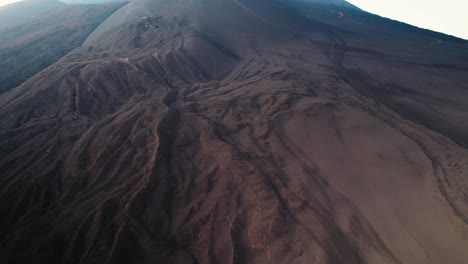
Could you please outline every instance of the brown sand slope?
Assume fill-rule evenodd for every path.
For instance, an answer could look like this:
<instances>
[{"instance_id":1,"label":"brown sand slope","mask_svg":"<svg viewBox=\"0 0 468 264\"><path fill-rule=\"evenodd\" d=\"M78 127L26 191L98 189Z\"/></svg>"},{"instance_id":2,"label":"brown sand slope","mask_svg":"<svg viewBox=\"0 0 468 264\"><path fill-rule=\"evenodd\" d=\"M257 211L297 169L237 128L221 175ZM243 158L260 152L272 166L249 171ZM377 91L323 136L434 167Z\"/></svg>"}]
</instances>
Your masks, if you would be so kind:
<instances>
[{"instance_id":1,"label":"brown sand slope","mask_svg":"<svg viewBox=\"0 0 468 264\"><path fill-rule=\"evenodd\" d=\"M84 45L9 93L0 96L0 156L1 260L6 263L93 263L464 263L468 258L468 148L468 102L468 45L460 40L394 23L379 23L377 18L355 9L349 22L341 21L350 11L343 5L342 16L335 12L341 5L313 4L323 16L307 16L297 10L306 10L306 6L286 6L282 1L250 0L192 0L148 2L137 0L124 7L145 8L156 15L122 19L114 28L98 29Z\"/></svg>"}]
</instances>

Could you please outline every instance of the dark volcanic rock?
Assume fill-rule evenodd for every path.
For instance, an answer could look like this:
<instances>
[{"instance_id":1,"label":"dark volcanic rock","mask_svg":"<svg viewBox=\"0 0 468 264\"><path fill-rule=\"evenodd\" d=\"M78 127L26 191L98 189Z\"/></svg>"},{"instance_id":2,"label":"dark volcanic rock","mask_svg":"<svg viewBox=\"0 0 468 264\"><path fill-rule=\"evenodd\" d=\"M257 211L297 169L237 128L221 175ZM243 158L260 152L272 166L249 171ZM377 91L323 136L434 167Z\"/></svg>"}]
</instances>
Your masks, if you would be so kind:
<instances>
[{"instance_id":1,"label":"dark volcanic rock","mask_svg":"<svg viewBox=\"0 0 468 264\"><path fill-rule=\"evenodd\" d=\"M339 1L221 0L134 0L112 15L95 30L81 47L68 53L56 63L0 97L0 260L5 263L160 263L464 263L468 257L467 223L468 122L468 44L462 40L379 18Z\"/></svg>"}]
</instances>

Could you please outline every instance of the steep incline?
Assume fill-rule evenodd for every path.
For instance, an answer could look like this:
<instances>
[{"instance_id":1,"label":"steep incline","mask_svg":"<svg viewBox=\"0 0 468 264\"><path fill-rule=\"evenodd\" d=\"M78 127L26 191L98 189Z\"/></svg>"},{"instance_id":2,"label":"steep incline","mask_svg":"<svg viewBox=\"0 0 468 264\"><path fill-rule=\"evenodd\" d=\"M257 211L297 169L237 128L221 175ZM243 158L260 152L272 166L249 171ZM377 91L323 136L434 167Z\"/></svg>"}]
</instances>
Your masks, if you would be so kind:
<instances>
[{"instance_id":1,"label":"steep incline","mask_svg":"<svg viewBox=\"0 0 468 264\"><path fill-rule=\"evenodd\" d=\"M468 149L463 147L467 127L462 119L468 115L467 56L468 46L462 41L444 37L444 44L433 45L431 32L408 33L393 25L367 24L352 27L327 5L313 4L323 16L306 16L297 12L311 6L288 6L283 1L249 0L205 0L155 1L135 0L105 21L85 44L7 94L0 95L0 261L8 263L90 263L464 263L468 257L468 161ZM384 36L364 31L381 26L392 33L391 41ZM143 7L152 15L136 12Z\"/></svg>"},{"instance_id":2,"label":"steep incline","mask_svg":"<svg viewBox=\"0 0 468 264\"><path fill-rule=\"evenodd\" d=\"M65 6L63 2L56 0L24 0L26 1L21 1L2 6L0 8L0 30L10 28L27 22L51 10Z\"/></svg>"},{"instance_id":3,"label":"steep incline","mask_svg":"<svg viewBox=\"0 0 468 264\"><path fill-rule=\"evenodd\" d=\"M6 29L0 29L0 93L6 92L11 89L16 87L22 83L28 78L33 76L58 60L72 50L80 46L90 33L104 20L115 11L119 9L123 4L109 4L105 5L63 5L14 27Z\"/></svg>"}]
</instances>

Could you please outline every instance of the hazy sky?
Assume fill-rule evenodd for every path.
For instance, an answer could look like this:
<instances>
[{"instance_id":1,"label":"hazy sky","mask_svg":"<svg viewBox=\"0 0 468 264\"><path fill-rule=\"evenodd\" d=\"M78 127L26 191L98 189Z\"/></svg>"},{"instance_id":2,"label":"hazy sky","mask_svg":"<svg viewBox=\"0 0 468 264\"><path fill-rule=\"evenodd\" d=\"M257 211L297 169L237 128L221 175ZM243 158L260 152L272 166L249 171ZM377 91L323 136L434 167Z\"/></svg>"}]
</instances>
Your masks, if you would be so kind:
<instances>
[{"instance_id":1,"label":"hazy sky","mask_svg":"<svg viewBox=\"0 0 468 264\"><path fill-rule=\"evenodd\" d=\"M348 1L365 10L379 15L408 23L419 27L426 28L468 39L468 0L383 0L348 0ZM0 0L0 6L16 1L18 0Z\"/></svg>"},{"instance_id":2,"label":"hazy sky","mask_svg":"<svg viewBox=\"0 0 468 264\"><path fill-rule=\"evenodd\" d=\"M349 0L347 1L365 10L382 16L387 17L420 27L425 28L468 39L468 0L384 0Z\"/></svg>"},{"instance_id":3,"label":"hazy sky","mask_svg":"<svg viewBox=\"0 0 468 264\"><path fill-rule=\"evenodd\" d=\"M0 0L0 6L8 4L13 2L17 2L19 0Z\"/></svg>"}]
</instances>

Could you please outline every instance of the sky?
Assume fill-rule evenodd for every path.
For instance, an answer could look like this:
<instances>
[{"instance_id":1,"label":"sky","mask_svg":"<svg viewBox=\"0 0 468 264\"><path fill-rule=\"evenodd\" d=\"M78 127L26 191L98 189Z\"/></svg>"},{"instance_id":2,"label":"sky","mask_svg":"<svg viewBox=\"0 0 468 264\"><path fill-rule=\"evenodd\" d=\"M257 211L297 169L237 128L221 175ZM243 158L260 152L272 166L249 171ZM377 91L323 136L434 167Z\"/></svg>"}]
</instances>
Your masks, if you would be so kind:
<instances>
[{"instance_id":1,"label":"sky","mask_svg":"<svg viewBox=\"0 0 468 264\"><path fill-rule=\"evenodd\" d=\"M19 1L17 0L0 0L0 6L15 2Z\"/></svg>"},{"instance_id":2,"label":"sky","mask_svg":"<svg viewBox=\"0 0 468 264\"><path fill-rule=\"evenodd\" d=\"M423 28L434 30L466 39L468 39L468 0L380 0L347 0L351 3L366 11Z\"/></svg>"},{"instance_id":3,"label":"sky","mask_svg":"<svg viewBox=\"0 0 468 264\"><path fill-rule=\"evenodd\" d=\"M468 0L379 0L347 0L351 3L362 9L381 16L404 22L420 27L425 28L468 39ZM0 6L17 1L18 0L0 0Z\"/></svg>"}]
</instances>

